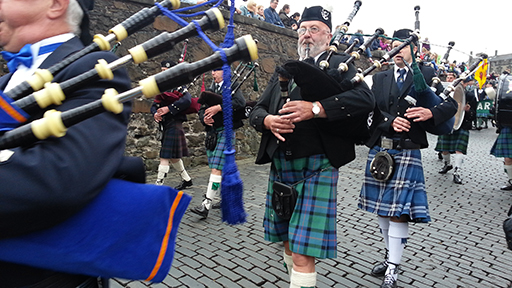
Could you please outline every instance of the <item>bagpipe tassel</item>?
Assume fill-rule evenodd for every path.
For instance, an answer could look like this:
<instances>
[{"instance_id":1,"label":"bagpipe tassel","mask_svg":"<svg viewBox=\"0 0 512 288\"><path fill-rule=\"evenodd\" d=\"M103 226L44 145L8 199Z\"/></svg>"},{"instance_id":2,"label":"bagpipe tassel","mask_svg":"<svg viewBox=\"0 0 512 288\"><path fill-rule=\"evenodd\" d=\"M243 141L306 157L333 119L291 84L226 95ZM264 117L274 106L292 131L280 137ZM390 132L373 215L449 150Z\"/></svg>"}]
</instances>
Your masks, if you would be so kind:
<instances>
[{"instance_id":1,"label":"bagpipe tassel","mask_svg":"<svg viewBox=\"0 0 512 288\"><path fill-rule=\"evenodd\" d=\"M246 223L246 214L244 210L243 195L243 184L235 160L235 150L224 151L225 157L225 163L223 169L223 173L221 187L221 208L223 221L233 225L238 224Z\"/></svg>"}]
</instances>

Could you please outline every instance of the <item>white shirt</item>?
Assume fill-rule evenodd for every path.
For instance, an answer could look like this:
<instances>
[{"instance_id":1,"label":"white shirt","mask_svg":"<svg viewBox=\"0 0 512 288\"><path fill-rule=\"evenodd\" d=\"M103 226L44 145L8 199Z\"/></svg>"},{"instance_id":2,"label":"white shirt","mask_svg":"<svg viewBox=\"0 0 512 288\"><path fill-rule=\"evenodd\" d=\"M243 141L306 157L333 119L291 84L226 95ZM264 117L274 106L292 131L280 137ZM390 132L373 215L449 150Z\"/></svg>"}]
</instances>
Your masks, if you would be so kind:
<instances>
[{"instance_id":1,"label":"white shirt","mask_svg":"<svg viewBox=\"0 0 512 288\"><path fill-rule=\"evenodd\" d=\"M42 40L31 45L31 51L34 59L31 67L27 67L23 65L19 65L17 70L14 72L5 89L5 91L9 91L16 86L25 81L31 76L33 75L36 70L46 59L51 53L41 54L43 55L38 55L40 47L52 44L57 43L65 42L74 37L74 33L67 33L47 38Z\"/></svg>"},{"instance_id":2,"label":"white shirt","mask_svg":"<svg viewBox=\"0 0 512 288\"><path fill-rule=\"evenodd\" d=\"M406 72L403 77L404 82L406 78L408 73L408 67L406 66L402 68L401 68L396 65L394 65L394 73L395 81L398 81L398 78L400 74L399 71L399 69L405 69Z\"/></svg>"}]
</instances>

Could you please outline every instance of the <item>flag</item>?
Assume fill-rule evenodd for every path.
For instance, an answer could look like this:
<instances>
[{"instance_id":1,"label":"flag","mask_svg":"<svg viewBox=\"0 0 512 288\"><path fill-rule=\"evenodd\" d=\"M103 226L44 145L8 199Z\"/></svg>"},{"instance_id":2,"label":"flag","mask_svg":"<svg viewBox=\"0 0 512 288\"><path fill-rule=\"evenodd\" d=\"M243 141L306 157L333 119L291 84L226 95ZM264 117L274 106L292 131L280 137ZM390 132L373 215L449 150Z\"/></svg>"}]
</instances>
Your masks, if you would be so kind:
<instances>
[{"instance_id":1,"label":"flag","mask_svg":"<svg viewBox=\"0 0 512 288\"><path fill-rule=\"evenodd\" d=\"M478 81L480 90L482 88L486 81L487 71L488 66L487 61L487 59L483 59L483 64L479 67L475 73L475 77L474 78Z\"/></svg>"}]
</instances>

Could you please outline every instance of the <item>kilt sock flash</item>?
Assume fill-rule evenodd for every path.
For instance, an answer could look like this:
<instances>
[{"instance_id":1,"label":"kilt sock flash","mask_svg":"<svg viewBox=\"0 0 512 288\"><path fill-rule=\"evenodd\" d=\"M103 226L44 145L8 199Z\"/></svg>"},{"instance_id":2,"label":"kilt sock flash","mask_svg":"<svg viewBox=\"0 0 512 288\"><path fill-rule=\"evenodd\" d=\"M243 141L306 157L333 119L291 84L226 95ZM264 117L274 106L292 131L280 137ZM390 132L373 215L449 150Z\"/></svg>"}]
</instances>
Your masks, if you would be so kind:
<instances>
[{"instance_id":1,"label":"kilt sock flash","mask_svg":"<svg viewBox=\"0 0 512 288\"><path fill-rule=\"evenodd\" d=\"M389 235L388 239L389 243L389 253L388 262L399 265L402 257L405 246L408 236L408 232L409 230L407 222L396 222L390 221L389 226Z\"/></svg>"},{"instance_id":2,"label":"kilt sock flash","mask_svg":"<svg viewBox=\"0 0 512 288\"><path fill-rule=\"evenodd\" d=\"M384 217L378 216L378 220L381 233L382 233L385 244L386 249L390 250L389 249L389 236L388 232L389 232L390 221L388 217Z\"/></svg>"},{"instance_id":3,"label":"kilt sock flash","mask_svg":"<svg viewBox=\"0 0 512 288\"><path fill-rule=\"evenodd\" d=\"M166 177L170 167L167 165L159 165L158 168L157 180L156 184L159 185L163 185L163 179Z\"/></svg>"},{"instance_id":4,"label":"kilt sock flash","mask_svg":"<svg viewBox=\"0 0 512 288\"><path fill-rule=\"evenodd\" d=\"M209 211L213 200L213 199L216 195L220 187L221 179L222 181L222 177L221 175L217 175L211 174L210 177L206 194L206 198L205 199L202 203Z\"/></svg>"}]
</instances>

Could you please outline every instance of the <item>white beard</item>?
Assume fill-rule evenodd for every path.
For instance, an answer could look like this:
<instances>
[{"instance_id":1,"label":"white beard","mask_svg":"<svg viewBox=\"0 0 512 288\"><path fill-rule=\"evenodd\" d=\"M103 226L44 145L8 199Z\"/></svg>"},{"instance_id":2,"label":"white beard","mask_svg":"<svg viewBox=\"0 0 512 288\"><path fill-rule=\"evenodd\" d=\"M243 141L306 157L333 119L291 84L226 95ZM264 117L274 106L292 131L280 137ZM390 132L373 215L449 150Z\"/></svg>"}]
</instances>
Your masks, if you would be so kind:
<instances>
[{"instance_id":1,"label":"white beard","mask_svg":"<svg viewBox=\"0 0 512 288\"><path fill-rule=\"evenodd\" d=\"M324 45L310 43L309 47L310 49L309 53L309 57L315 57L321 53L325 51L325 49ZM306 47L303 45L299 43L297 50L299 57L299 59L304 60L306 56Z\"/></svg>"}]
</instances>

